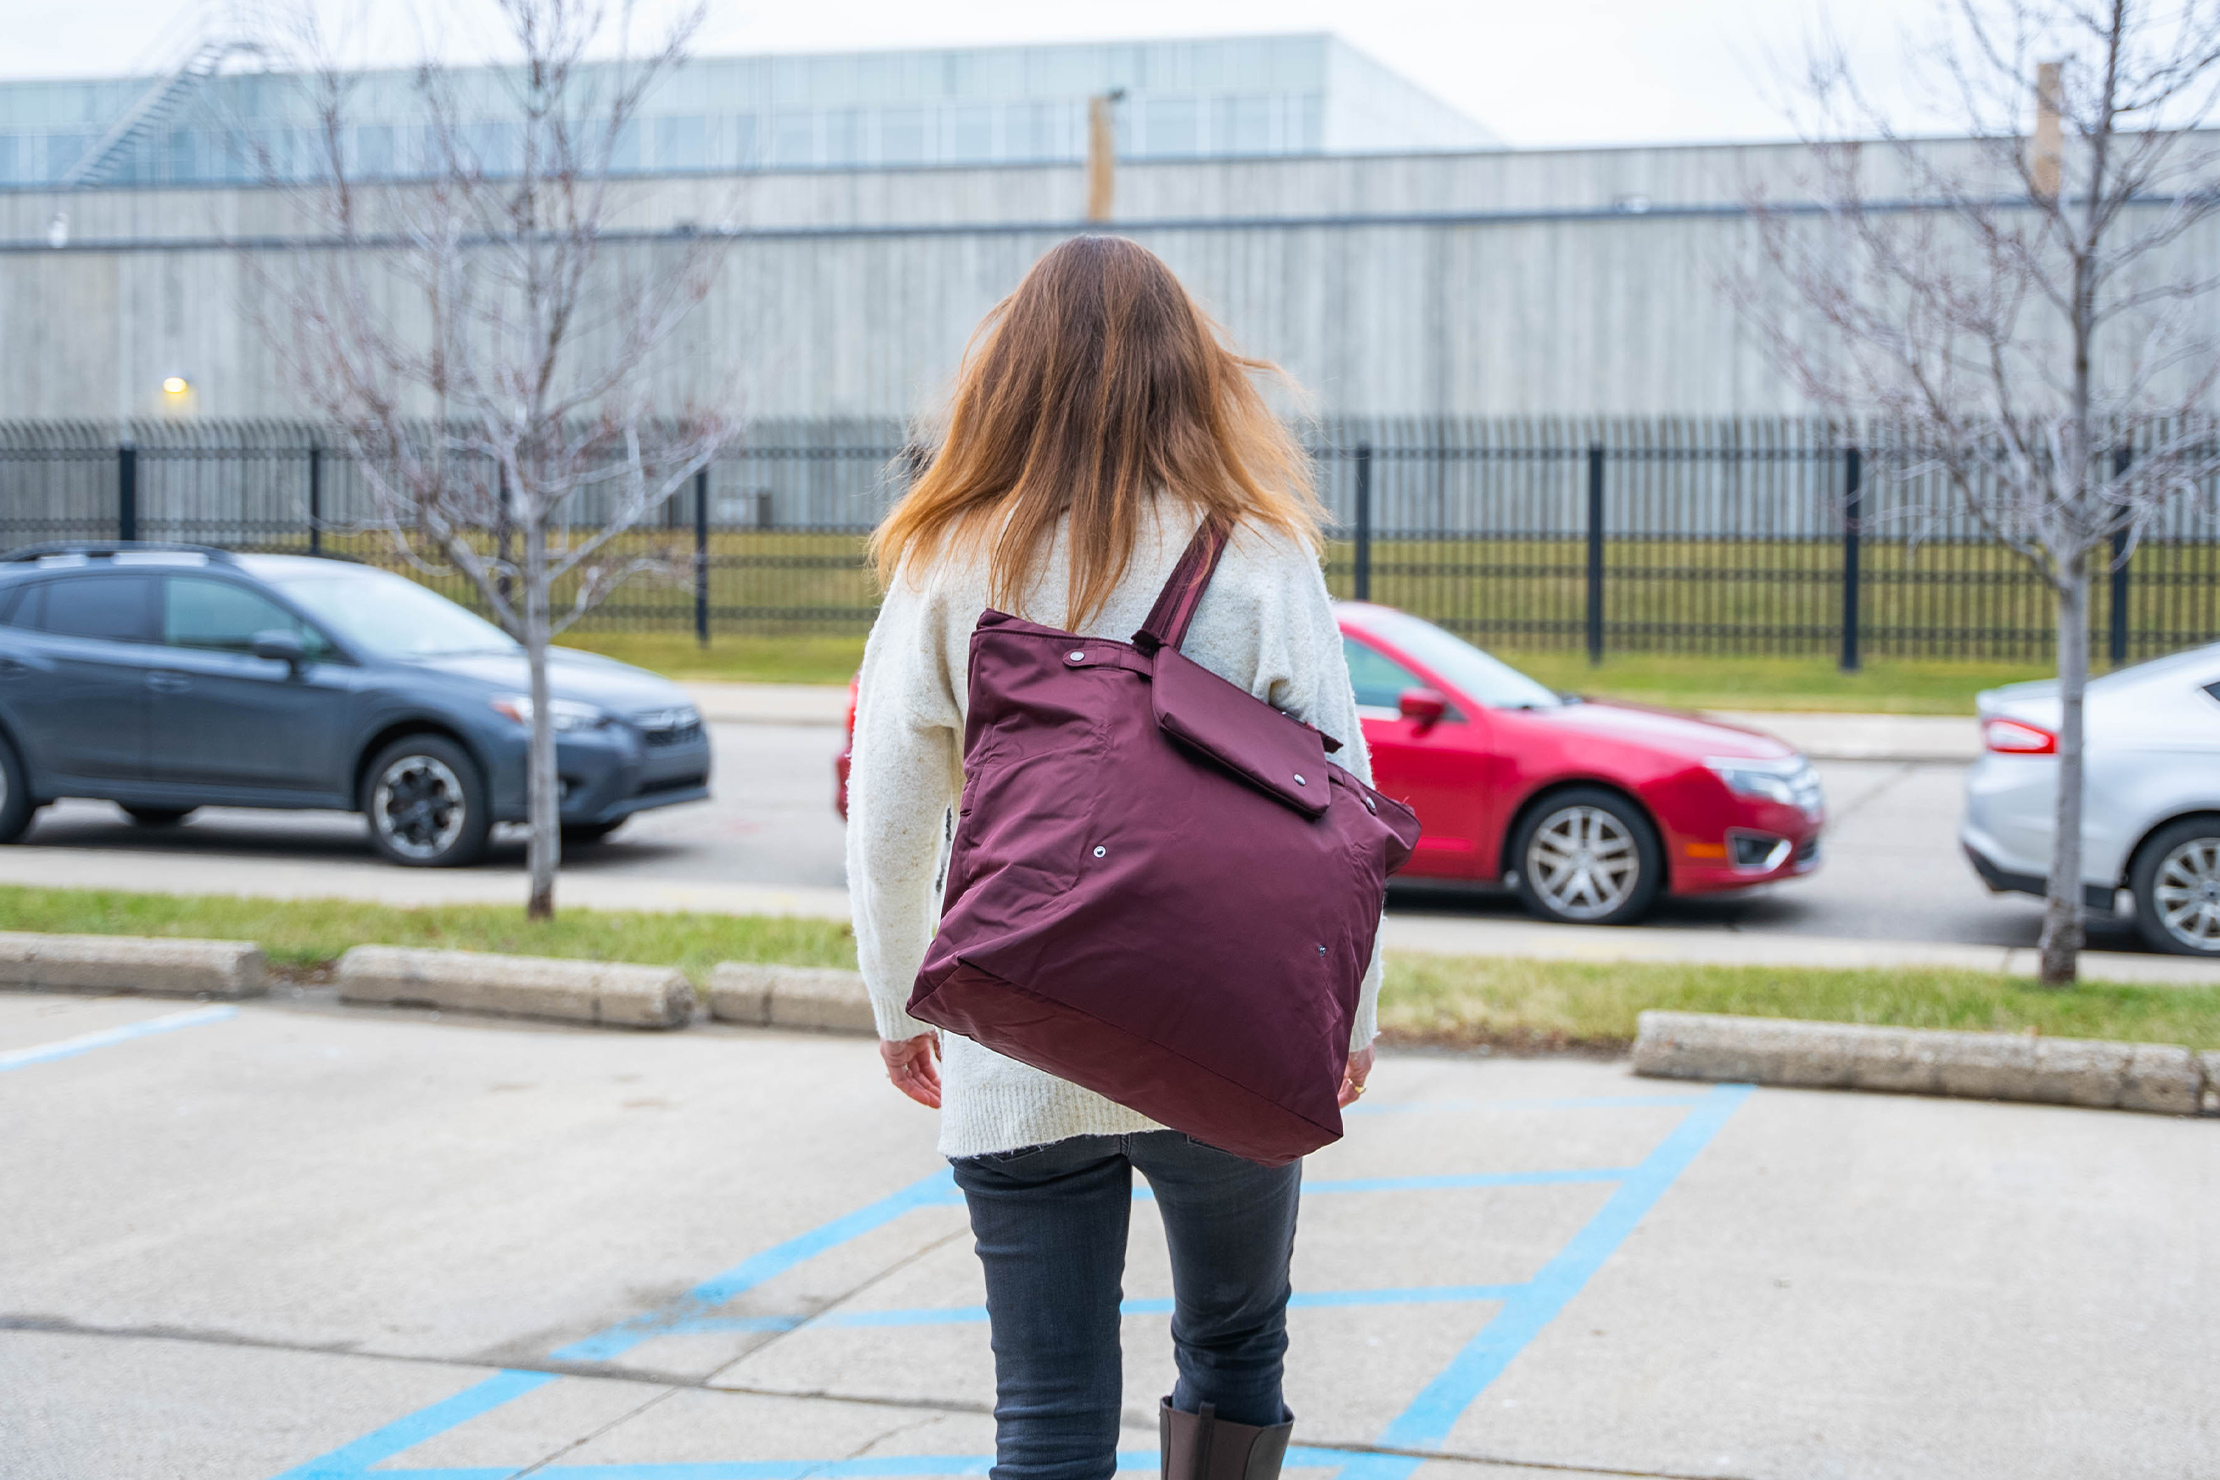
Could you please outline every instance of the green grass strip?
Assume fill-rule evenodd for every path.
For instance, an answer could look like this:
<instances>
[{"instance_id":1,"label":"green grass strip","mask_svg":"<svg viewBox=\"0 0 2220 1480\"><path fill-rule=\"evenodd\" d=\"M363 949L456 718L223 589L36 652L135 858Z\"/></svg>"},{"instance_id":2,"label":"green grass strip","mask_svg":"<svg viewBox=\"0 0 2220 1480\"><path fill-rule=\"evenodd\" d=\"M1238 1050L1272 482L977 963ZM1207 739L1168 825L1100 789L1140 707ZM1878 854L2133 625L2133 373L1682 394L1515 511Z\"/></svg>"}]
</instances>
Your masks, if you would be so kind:
<instances>
[{"instance_id":1,"label":"green grass strip","mask_svg":"<svg viewBox=\"0 0 2220 1480\"><path fill-rule=\"evenodd\" d=\"M2220 986L2184 988L2090 983L2055 992L2017 978L1960 970L1844 970L1633 963L1605 964L1391 954L1380 1012L1382 1027L1400 1041L1535 1050L1622 1047L1634 1037L1638 1012L1650 1008L1912 1027L2039 1033L2049 1036L2174 1043L2220 1049ZM331 899L288 900L0 887L0 929L58 933L218 938L258 941L278 966L304 970L331 963L353 945L370 943L678 966L698 983L723 959L854 968L852 932L841 922L797 918L565 909L553 923L529 923L515 905L401 907Z\"/></svg>"},{"instance_id":2,"label":"green grass strip","mask_svg":"<svg viewBox=\"0 0 2220 1480\"><path fill-rule=\"evenodd\" d=\"M719 960L742 960L854 968L852 931L842 922L782 917L564 909L552 922L528 922L517 905L475 904L408 908L336 899L289 900L0 887L0 929L40 932L212 938L257 941L276 965L303 968L331 962L355 944L377 944L677 966L700 984Z\"/></svg>"},{"instance_id":3,"label":"green grass strip","mask_svg":"<svg viewBox=\"0 0 2220 1480\"><path fill-rule=\"evenodd\" d=\"M1937 969L1864 970L1637 963L1597 963L1415 956L1390 955L1380 1009L1381 1027L1397 1039L1462 1046L1492 1044L1523 1050L1577 1047L1618 1048L1632 1041L1641 1010L1658 1009L1906 1027L2038 1034L2055 1037L2166 1043L2220 1049L2220 987L2176 987L2085 982L2064 990L2041 989L2030 980L1974 971Z\"/></svg>"}]
</instances>

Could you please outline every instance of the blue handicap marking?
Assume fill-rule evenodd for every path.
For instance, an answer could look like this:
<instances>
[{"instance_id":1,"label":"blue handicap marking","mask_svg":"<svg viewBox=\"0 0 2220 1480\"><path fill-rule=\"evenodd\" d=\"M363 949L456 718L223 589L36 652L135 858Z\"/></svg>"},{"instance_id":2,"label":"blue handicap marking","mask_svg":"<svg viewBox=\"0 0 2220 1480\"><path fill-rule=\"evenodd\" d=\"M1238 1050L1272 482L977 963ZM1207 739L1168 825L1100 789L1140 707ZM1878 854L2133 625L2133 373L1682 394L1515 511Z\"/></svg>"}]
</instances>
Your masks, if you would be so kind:
<instances>
[{"instance_id":1,"label":"blue handicap marking","mask_svg":"<svg viewBox=\"0 0 2220 1480\"><path fill-rule=\"evenodd\" d=\"M1545 1100L1441 1101L1364 1108L1381 1115L1474 1110L1679 1109L1683 1116L1644 1159L1634 1166L1306 1181L1305 1196L1608 1184L1613 1188L1603 1205L1530 1279L1518 1283L1296 1292L1292 1309L1439 1304L1496 1304L1464 1346L1372 1441L1388 1452L1296 1446L1288 1451L1288 1469L1332 1469L1336 1480L1405 1480L1439 1448L1486 1388L1540 1335L1618 1249L1752 1092L1749 1085L1721 1085L1702 1092ZM982 1306L823 1312L816 1315L725 1316L718 1310L748 1290L921 1209L962 1203L949 1171L943 1169L862 1208L772 1247L710 1278L662 1307L635 1316L549 1353L555 1363L605 1363L662 1336L728 1331L790 1331L807 1326L892 1328L984 1322ZM556 1380L557 1372L505 1370L275 1478L279 1480L360 1480L391 1475L416 1480L506 1480L528 1467L398 1468L383 1463ZM989 1455L902 1455L847 1459L540 1466L529 1470L536 1480L866 1480L985 1475L994 1461ZM1119 1453L1119 1471L1156 1471L1154 1451ZM1126 1315L1165 1315L1169 1300L1126 1300Z\"/></svg>"}]
</instances>

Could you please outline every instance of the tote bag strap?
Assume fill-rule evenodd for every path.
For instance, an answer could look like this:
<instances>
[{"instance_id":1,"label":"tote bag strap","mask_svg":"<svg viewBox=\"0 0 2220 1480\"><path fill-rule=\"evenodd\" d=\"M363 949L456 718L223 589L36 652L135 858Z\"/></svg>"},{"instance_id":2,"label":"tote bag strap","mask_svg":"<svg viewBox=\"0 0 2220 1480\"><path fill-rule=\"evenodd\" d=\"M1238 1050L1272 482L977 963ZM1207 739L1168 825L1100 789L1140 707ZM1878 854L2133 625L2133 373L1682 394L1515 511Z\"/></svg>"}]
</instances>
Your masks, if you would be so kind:
<instances>
[{"instance_id":1,"label":"tote bag strap","mask_svg":"<svg viewBox=\"0 0 2220 1480\"><path fill-rule=\"evenodd\" d=\"M1166 645L1177 651L1228 542L1229 530L1213 516L1206 516L1161 590L1145 622L1131 641L1146 654Z\"/></svg>"}]
</instances>

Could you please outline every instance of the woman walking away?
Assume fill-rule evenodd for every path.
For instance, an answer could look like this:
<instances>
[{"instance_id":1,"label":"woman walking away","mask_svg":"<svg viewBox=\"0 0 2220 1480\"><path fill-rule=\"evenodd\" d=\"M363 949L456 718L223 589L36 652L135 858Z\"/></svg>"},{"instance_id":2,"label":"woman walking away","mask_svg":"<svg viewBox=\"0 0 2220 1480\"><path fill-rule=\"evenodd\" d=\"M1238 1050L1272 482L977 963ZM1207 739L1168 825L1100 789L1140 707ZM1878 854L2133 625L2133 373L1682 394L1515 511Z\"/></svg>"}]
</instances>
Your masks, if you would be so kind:
<instances>
[{"instance_id":1,"label":"woman walking away","mask_svg":"<svg viewBox=\"0 0 2220 1480\"><path fill-rule=\"evenodd\" d=\"M1169 1480L1273 1480L1293 1424L1281 1391L1301 1161L1267 1167L1168 1129L1119 1103L911 1017L905 1008L935 932L944 837L961 792L972 630L989 608L1089 638L1123 640L1140 629L1200 527L1231 532L1181 639L1166 644L1247 693L1345 743L1335 760L1367 783L1370 776L1342 647L1318 561L1319 515L1303 452L1268 410L1250 378L1273 367L1237 356L1159 258L1130 240L1090 235L1052 249L987 319L960 374L947 435L930 466L875 534L871 549L886 597L863 659L850 786L848 865L860 962L873 999L886 1072L903 1094L942 1111L940 1145L966 1198L985 1279L997 1376L998 1480L1105 1480L1114 1473L1122 1394L1119 1313L1134 1169L1146 1176L1165 1226L1174 1283L1175 1390L1158 1408ZM1338 1102L1353 1102L1370 1072L1379 964L1366 929L1347 973L1363 972ZM1257 1023L1257 1032L1298 1032L1302 1007L1290 983L1286 1023Z\"/></svg>"}]
</instances>

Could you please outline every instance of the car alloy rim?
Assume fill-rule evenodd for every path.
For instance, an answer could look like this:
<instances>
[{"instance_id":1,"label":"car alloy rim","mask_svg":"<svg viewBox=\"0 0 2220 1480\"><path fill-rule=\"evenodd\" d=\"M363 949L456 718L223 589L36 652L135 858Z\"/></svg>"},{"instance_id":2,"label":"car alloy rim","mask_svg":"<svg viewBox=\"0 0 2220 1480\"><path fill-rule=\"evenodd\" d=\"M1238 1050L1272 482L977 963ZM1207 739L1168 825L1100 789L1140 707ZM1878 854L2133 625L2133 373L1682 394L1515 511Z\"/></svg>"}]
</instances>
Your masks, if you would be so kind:
<instances>
[{"instance_id":1,"label":"car alloy rim","mask_svg":"<svg viewBox=\"0 0 2220 1480\"><path fill-rule=\"evenodd\" d=\"M2171 936L2199 951L2220 952L2220 836L2188 839L2168 852L2157 866L2152 894L2161 923Z\"/></svg>"},{"instance_id":2,"label":"car alloy rim","mask_svg":"<svg viewBox=\"0 0 2220 1480\"><path fill-rule=\"evenodd\" d=\"M374 791L372 809L374 825L395 850L411 858L435 858L451 847L465 825L467 806L462 786L454 771L435 757L419 754L400 757L381 774Z\"/></svg>"},{"instance_id":3,"label":"car alloy rim","mask_svg":"<svg viewBox=\"0 0 2220 1480\"><path fill-rule=\"evenodd\" d=\"M1552 812L1538 827L1527 850L1526 873L1535 891L1552 910L1570 919L1588 920L1605 917L1625 904L1639 884L1641 863L1634 836L1621 820L1599 807L1578 805Z\"/></svg>"}]
</instances>

